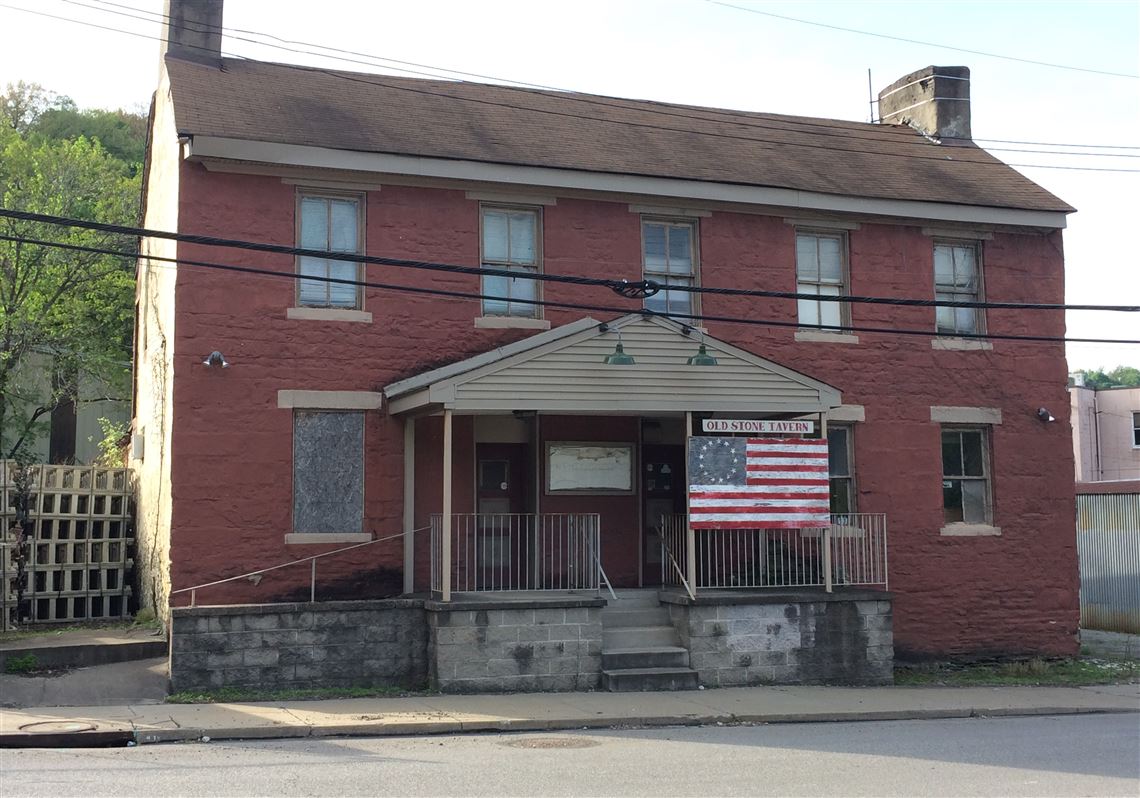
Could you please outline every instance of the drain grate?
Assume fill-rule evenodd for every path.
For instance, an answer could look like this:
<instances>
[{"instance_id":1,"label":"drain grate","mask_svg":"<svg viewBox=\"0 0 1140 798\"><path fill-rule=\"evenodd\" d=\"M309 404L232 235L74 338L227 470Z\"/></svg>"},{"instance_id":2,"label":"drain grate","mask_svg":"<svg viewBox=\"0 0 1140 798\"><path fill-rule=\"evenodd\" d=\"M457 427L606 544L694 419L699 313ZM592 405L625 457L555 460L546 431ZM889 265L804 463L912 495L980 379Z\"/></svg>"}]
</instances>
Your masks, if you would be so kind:
<instances>
[{"instance_id":1,"label":"drain grate","mask_svg":"<svg viewBox=\"0 0 1140 798\"><path fill-rule=\"evenodd\" d=\"M599 741L585 738L569 736L565 737L533 738L523 738L505 741L499 743L507 747L529 749L580 749L593 747L601 745Z\"/></svg>"},{"instance_id":2,"label":"drain grate","mask_svg":"<svg viewBox=\"0 0 1140 798\"><path fill-rule=\"evenodd\" d=\"M90 723L71 721L42 721L23 725L19 727L19 731L35 734L50 734L87 732L95 731L97 727Z\"/></svg>"}]
</instances>

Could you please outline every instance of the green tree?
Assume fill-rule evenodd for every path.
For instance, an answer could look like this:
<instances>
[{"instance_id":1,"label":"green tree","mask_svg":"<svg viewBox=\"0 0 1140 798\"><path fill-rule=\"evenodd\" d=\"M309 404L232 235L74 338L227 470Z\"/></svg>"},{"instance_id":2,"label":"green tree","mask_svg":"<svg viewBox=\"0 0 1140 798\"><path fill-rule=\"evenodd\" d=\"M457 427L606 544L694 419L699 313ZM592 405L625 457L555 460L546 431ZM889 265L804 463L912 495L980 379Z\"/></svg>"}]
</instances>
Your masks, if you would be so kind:
<instances>
[{"instance_id":1,"label":"green tree","mask_svg":"<svg viewBox=\"0 0 1140 798\"><path fill-rule=\"evenodd\" d=\"M1104 368L1093 370L1082 370L1077 373L1083 375L1085 386L1098 390L1115 387L1135 387L1140 386L1140 369L1129 366L1119 366L1107 372Z\"/></svg>"},{"instance_id":2,"label":"green tree","mask_svg":"<svg viewBox=\"0 0 1140 798\"><path fill-rule=\"evenodd\" d=\"M123 111L92 110L82 111L73 108L57 107L43 110L28 129L31 134L58 141L73 140L83 137L99 141L108 154L130 165L135 172L140 168L144 157L147 121L144 116Z\"/></svg>"},{"instance_id":3,"label":"green tree","mask_svg":"<svg viewBox=\"0 0 1140 798\"><path fill-rule=\"evenodd\" d=\"M78 399L78 374L90 375L111 387L118 399L127 395L134 284L132 258L63 250L31 242L39 240L128 251L134 243L105 233L0 218L0 312L0 456L12 457L34 437L38 424L58 406ZM98 142L81 136L73 140L55 141L33 133L25 112L20 124L0 125L0 207L121 224L133 224L138 221L139 178L132 166L110 155Z\"/></svg>"}]
</instances>

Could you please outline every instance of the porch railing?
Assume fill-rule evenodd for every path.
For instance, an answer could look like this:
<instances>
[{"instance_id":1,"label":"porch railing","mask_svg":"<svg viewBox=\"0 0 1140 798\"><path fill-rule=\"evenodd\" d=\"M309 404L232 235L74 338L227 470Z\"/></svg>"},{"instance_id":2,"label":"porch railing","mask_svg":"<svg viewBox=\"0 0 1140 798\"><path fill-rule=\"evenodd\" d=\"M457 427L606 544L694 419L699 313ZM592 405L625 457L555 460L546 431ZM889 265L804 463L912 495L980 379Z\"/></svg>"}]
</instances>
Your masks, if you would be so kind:
<instances>
[{"instance_id":1,"label":"porch railing","mask_svg":"<svg viewBox=\"0 0 1140 798\"><path fill-rule=\"evenodd\" d=\"M450 589L457 592L598 590L600 586L600 518L598 514L551 513L529 514L472 514L451 515L451 538ZM442 562L443 550L443 515L437 513L431 517L431 586L433 591L442 591L446 565Z\"/></svg>"},{"instance_id":2,"label":"porch railing","mask_svg":"<svg viewBox=\"0 0 1140 798\"><path fill-rule=\"evenodd\" d=\"M887 527L885 514L859 513L832 516L832 525L825 529L699 529L694 532L696 569L694 589L859 586L888 586ZM687 518L683 515L665 515L660 523L664 561L676 561L683 568L687 560ZM663 573L663 584L681 586L683 575L678 567Z\"/></svg>"}]
</instances>

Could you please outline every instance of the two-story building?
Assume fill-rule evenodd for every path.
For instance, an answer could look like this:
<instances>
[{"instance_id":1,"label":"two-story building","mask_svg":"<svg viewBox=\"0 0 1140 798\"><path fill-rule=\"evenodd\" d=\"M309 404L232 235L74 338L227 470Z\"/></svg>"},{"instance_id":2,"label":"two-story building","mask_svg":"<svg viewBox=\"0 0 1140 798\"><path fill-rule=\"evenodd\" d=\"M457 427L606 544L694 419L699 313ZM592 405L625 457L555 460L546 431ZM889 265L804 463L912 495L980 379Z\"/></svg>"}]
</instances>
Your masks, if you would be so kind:
<instances>
[{"instance_id":1,"label":"two-story building","mask_svg":"<svg viewBox=\"0 0 1140 798\"><path fill-rule=\"evenodd\" d=\"M355 544L369 544L319 561L319 598L425 595L433 607L486 594L586 593L661 586L682 641L695 652L696 626L681 616L709 600L708 623L746 624L748 596L776 588L890 590L861 598L887 619L877 644L903 657L1076 653L1077 603L1073 473L1061 312L986 308L984 302L1063 302L1062 230L1071 207L975 145L969 138L969 70L934 66L907 76L880 94L881 125L764 114L470 83L411 79L220 57L220 2L173 14L151 118L144 225L183 236L144 238L139 273L134 466L140 478L140 558L154 576L145 587L160 606L176 591ZM692 468L685 446L731 421L741 430L798 430L827 444L826 482L834 519L829 529L766 526L689 524ZM309 598L311 569L305 564L197 590L197 604L259 603ZM757 668L764 629L750 627L751 647L710 683L789 680L796 672ZM960 303L952 305L828 301L839 296ZM260 249L219 246L187 235L271 245ZM749 499L725 493L725 520ZM1052 408L1058 423L1039 421L1040 407Z\"/></svg>"}]
</instances>

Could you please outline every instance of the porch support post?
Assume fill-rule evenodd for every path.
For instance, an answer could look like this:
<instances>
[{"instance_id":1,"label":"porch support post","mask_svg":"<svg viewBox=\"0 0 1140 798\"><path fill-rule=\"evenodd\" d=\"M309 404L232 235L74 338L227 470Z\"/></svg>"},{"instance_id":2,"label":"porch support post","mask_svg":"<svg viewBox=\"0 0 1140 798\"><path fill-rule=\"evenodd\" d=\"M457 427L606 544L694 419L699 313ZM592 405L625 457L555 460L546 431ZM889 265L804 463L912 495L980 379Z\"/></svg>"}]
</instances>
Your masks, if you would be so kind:
<instances>
[{"instance_id":1,"label":"porch support post","mask_svg":"<svg viewBox=\"0 0 1140 798\"><path fill-rule=\"evenodd\" d=\"M443 449L442 466L443 470L442 487L443 492L442 501L441 580L441 600L448 603L451 599L452 548L452 411L444 409L443 418Z\"/></svg>"},{"instance_id":2,"label":"porch support post","mask_svg":"<svg viewBox=\"0 0 1140 798\"><path fill-rule=\"evenodd\" d=\"M829 593L833 592L832 575L832 554L831 550L832 532L831 525L824 528L821 538L823 545L823 564L825 591ZM827 442L827 417L825 411L820 411L820 436L823 441Z\"/></svg>"},{"instance_id":3,"label":"porch support post","mask_svg":"<svg viewBox=\"0 0 1140 798\"><path fill-rule=\"evenodd\" d=\"M697 561L695 548L696 544L696 533L690 522L691 517L689 504L690 499L689 449L692 430L692 415L691 411L686 411L685 418L685 478L686 512L686 574L690 589L695 596L697 589Z\"/></svg>"},{"instance_id":4,"label":"porch support post","mask_svg":"<svg viewBox=\"0 0 1140 798\"><path fill-rule=\"evenodd\" d=\"M408 594L414 592L414 543L414 505L415 483L414 475L415 461L415 426L416 422L414 418L404 418L404 470L403 493L403 574L403 593Z\"/></svg>"}]
</instances>

